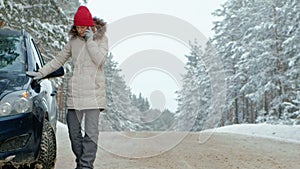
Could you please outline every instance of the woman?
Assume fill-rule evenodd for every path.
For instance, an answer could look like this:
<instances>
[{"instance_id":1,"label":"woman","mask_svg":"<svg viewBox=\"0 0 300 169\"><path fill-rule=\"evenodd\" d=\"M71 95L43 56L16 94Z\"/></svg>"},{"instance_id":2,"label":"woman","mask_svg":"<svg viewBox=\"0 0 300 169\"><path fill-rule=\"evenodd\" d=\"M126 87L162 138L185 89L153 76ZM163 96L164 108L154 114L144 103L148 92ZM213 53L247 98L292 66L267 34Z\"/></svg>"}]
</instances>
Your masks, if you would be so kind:
<instances>
[{"instance_id":1,"label":"woman","mask_svg":"<svg viewBox=\"0 0 300 169\"><path fill-rule=\"evenodd\" d=\"M76 157L77 169L83 169L92 168L96 157L98 136L99 135L98 126L99 112L105 109L106 102L105 89L104 64L108 51L108 44L107 37L104 35L106 30L106 23L97 18L93 18L87 7L83 6L80 6L74 16L74 24L69 33L71 37L70 41L65 46L59 56L52 60L36 72L27 72L27 74L35 79L40 79L52 72L56 70L66 62L70 56L73 64L73 73L71 79L68 81L67 120L72 149ZM85 133L82 137L81 123L84 115Z\"/></svg>"}]
</instances>

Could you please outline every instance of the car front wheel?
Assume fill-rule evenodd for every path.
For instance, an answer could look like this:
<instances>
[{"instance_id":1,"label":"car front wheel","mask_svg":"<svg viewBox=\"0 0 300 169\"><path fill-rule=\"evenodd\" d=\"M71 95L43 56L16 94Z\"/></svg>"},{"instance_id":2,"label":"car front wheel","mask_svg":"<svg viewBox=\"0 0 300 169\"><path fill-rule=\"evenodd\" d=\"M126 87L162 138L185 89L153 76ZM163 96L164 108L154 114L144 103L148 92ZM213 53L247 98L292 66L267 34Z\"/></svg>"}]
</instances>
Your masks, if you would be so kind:
<instances>
[{"instance_id":1,"label":"car front wheel","mask_svg":"<svg viewBox=\"0 0 300 169\"><path fill-rule=\"evenodd\" d=\"M56 157L56 139L54 130L51 126L48 120L45 119L44 122L42 134L42 139L41 141L39 154L37 162L35 166L35 168L50 169L54 169Z\"/></svg>"}]
</instances>

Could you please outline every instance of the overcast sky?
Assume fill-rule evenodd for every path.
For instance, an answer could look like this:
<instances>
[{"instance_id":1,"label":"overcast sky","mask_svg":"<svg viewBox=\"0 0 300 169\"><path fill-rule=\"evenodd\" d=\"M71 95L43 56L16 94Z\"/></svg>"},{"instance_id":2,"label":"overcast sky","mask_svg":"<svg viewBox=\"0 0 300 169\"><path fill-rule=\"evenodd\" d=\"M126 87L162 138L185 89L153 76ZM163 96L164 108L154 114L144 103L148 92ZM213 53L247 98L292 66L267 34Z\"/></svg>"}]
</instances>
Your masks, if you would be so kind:
<instances>
[{"instance_id":1,"label":"overcast sky","mask_svg":"<svg viewBox=\"0 0 300 169\"><path fill-rule=\"evenodd\" d=\"M206 37L211 35L212 22L214 19L210 14L221 6L220 5L227 1L225 0L108 0L104 1L94 0L89 0L87 5L91 12L93 16L97 16L104 19L109 23L130 15L146 13L157 13L166 14L178 17L189 22L199 29Z\"/></svg>"},{"instance_id":2,"label":"overcast sky","mask_svg":"<svg viewBox=\"0 0 300 169\"><path fill-rule=\"evenodd\" d=\"M123 18L129 17L133 15L149 13L164 14L175 17L188 23L197 29L207 38L213 34L211 30L213 26L212 22L217 19L210 14L221 7L219 6L224 3L227 0L145 0L108 0L104 1L96 0L89 0L87 6L92 14L105 20L109 26ZM128 80L126 80L127 84L132 90L132 92L137 94L141 92L143 96L149 99L152 108L164 109L167 108L173 111L177 109L177 104L175 92L181 89L180 80L176 79L175 73L171 70L159 67L154 65L152 69L145 66L145 69L137 70L135 75ZM163 61L160 58L168 58L163 56L165 54L158 51L163 51L168 53L173 56L174 60L170 59L169 64L174 65L177 58L184 63L186 62L185 54L189 54L190 50L187 46L171 38L165 36L144 34L138 36L127 38L113 48L110 48L110 52L112 52L116 61L120 64L128 62L125 61L138 62L131 58L140 52L144 52L143 56L151 57L151 54L156 52L157 55L163 55L156 61L158 66ZM145 63L136 63L136 65L147 64ZM124 28L123 27L119 27L120 31ZM122 74L126 77L128 74ZM122 66L121 69L125 70Z\"/></svg>"}]
</instances>

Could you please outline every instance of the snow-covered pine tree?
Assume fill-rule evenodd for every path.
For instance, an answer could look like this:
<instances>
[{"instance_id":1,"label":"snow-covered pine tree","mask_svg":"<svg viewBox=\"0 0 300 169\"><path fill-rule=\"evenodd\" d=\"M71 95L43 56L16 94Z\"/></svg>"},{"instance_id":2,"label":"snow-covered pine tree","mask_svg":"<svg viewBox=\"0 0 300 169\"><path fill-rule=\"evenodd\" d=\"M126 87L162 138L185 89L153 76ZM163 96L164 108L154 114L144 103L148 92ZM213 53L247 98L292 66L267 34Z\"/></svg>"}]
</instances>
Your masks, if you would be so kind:
<instances>
[{"instance_id":1,"label":"snow-covered pine tree","mask_svg":"<svg viewBox=\"0 0 300 169\"><path fill-rule=\"evenodd\" d=\"M163 111L156 109L151 109L147 111L146 111L144 115L142 121L143 119L145 126L148 128L144 128L144 130L153 131L168 131L173 130L174 123L175 121L174 114L172 113L167 109Z\"/></svg>"},{"instance_id":2,"label":"snow-covered pine tree","mask_svg":"<svg viewBox=\"0 0 300 169\"><path fill-rule=\"evenodd\" d=\"M278 79L279 79L281 85L280 89L281 96L276 100L280 101L279 105L280 111L277 113L275 113L279 123L290 124L300 124L299 100L300 98L299 92L300 86L300 74L299 70L300 64L300 51L299 47L300 41L300 26L299 28L300 14L299 10L300 8L299 1L295 0L288 0L283 2L279 1L277 2L273 2L274 12L276 12L278 20L277 33L280 40L278 45L279 47L279 57L281 64L279 75Z\"/></svg>"},{"instance_id":3,"label":"snow-covered pine tree","mask_svg":"<svg viewBox=\"0 0 300 169\"><path fill-rule=\"evenodd\" d=\"M212 39L216 49L218 50L218 54L221 58L223 62L226 75L227 87L227 106L224 113L224 123L227 124L238 123L242 122L242 109L240 96L239 92L245 78L244 74L239 74L237 64L241 56L246 57L250 55L245 50L249 48L248 45L251 45L251 42L247 43L243 42L242 39L244 33L247 28L247 22L243 22L243 20L247 20L251 21L251 18L240 14L239 11L246 10L246 8L251 8L250 4L246 0L238 1L230 0L223 5L223 9L218 10L212 15L223 17L222 21L215 22L215 26L213 29L216 34Z\"/></svg>"},{"instance_id":4,"label":"snow-covered pine tree","mask_svg":"<svg viewBox=\"0 0 300 169\"><path fill-rule=\"evenodd\" d=\"M223 5L223 9L218 10L213 14L224 18L220 21L215 23L214 29L216 33L213 40L226 67L228 85L227 106L227 119L231 122L231 116L233 116L233 122L237 123L248 122L266 122L277 123L281 121L285 123L290 123L291 118L299 118L299 103L297 97L297 92L299 81L297 78L298 74L296 70L299 65L299 57L296 46L299 38L297 38L298 24L295 20L299 20L298 4L296 0L292 0L285 2L277 0L273 1L269 0L230 0Z\"/></svg>"},{"instance_id":5,"label":"snow-covered pine tree","mask_svg":"<svg viewBox=\"0 0 300 169\"><path fill-rule=\"evenodd\" d=\"M178 109L175 116L175 123L174 128L177 130L184 131L188 130L197 131L201 130L205 128L205 124L204 124L208 117L207 117L209 109L209 98L210 92L208 92L209 88L208 75L208 71L206 66L203 60L204 56L200 45L197 44L197 41L195 41L194 44L190 43L191 53L186 56L188 60L185 67L187 72L183 77L183 85L181 91L177 91L178 97Z\"/></svg>"},{"instance_id":6,"label":"snow-covered pine tree","mask_svg":"<svg viewBox=\"0 0 300 169\"><path fill-rule=\"evenodd\" d=\"M111 53L106 60L105 68L106 82L107 107L106 111L102 115L100 125L103 126L102 130L109 131L107 130L114 131L133 131L142 130L143 128L142 126L143 124L141 120L141 114L137 107L132 104L130 97L132 94L130 90L126 84L123 78L120 74L121 69L120 71L117 67L117 62L113 61L113 56Z\"/></svg>"},{"instance_id":7,"label":"snow-covered pine tree","mask_svg":"<svg viewBox=\"0 0 300 169\"><path fill-rule=\"evenodd\" d=\"M148 99L143 97L141 93L140 92L138 97L134 94L131 95L130 98L133 105L138 108L140 112L144 112L149 110L150 107Z\"/></svg>"},{"instance_id":8,"label":"snow-covered pine tree","mask_svg":"<svg viewBox=\"0 0 300 169\"><path fill-rule=\"evenodd\" d=\"M36 40L42 50L44 57L50 59L54 57L57 51L61 49L66 42L68 37L67 34L71 23L70 16L65 14L64 10L68 9L73 7L65 8L66 9L61 8L61 4L66 3L66 0L35 0L27 1L15 0L13 1L3 0L0 6L1 10L1 17L4 21L6 25L12 28L17 29L24 29L30 33Z\"/></svg>"}]
</instances>

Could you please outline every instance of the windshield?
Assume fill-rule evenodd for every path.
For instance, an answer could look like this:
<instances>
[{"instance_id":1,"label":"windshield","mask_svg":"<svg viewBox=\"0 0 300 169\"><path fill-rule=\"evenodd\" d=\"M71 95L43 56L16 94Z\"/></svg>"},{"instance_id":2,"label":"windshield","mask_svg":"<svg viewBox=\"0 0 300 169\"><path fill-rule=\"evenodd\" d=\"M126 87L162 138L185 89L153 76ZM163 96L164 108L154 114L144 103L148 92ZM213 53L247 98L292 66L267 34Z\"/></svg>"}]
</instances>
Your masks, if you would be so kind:
<instances>
[{"instance_id":1,"label":"windshield","mask_svg":"<svg viewBox=\"0 0 300 169\"><path fill-rule=\"evenodd\" d=\"M22 41L23 43L22 37L20 33L7 30L2 30L0 33L0 72L24 72L24 68L25 62L24 55L22 49Z\"/></svg>"}]
</instances>

